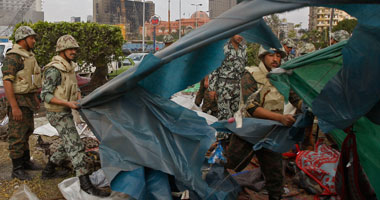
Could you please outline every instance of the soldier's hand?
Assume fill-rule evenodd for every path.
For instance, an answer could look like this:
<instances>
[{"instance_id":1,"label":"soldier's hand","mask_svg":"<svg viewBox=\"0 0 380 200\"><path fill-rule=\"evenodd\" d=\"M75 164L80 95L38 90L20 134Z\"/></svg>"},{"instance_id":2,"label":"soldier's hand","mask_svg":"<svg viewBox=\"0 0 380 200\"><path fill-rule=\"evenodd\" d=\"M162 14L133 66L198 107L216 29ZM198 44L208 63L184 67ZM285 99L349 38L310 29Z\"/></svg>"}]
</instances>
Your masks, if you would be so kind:
<instances>
[{"instance_id":1,"label":"soldier's hand","mask_svg":"<svg viewBox=\"0 0 380 200\"><path fill-rule=\"evenodd\" d=\"M280 120L281 123L286 126L290 126L294 124L296 120L295 119L293 116L294 115L290 115L288 114L286 115L282 115L281 119Z\"/></svg>"},{"instance_id":2,"label":"soldier's hand","mask_svg":"<svg viewBox=\"0 0 380 200\"><path fill-rule=\"evenodd\" d=\"M80 107L78 105L79 103L75 101L69 101L71 102L67 102L67 106L71 108L72 109L77 109Z\"/></svg>"},{"instance_id":3,"label":"soldier's hand","mask_svg":"<svg viewBox=\"0 0 380 200\"><path fill-rule=\"evenodd\" d=\"M18 107L13 108L12 106L12 110L13 120L17 121L21 121L22 119L22 112L20 108Z\"/></svg>"}]
</instances>

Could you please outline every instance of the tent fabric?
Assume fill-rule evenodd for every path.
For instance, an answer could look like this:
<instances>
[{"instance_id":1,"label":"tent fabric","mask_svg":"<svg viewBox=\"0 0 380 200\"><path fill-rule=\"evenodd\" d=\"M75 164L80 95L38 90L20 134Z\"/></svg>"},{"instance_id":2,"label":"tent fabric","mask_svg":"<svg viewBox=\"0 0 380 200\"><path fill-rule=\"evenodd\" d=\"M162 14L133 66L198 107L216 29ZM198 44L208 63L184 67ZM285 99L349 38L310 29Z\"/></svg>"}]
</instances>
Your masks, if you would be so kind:
<instances>
[{"instance_id":1,"label":"tent fabric","mask_svg":"<svg viewBox=\"0 0 380 200\"><path fill-rule=\"evenodd\" d=\"M243 128L236 128L236 122L230 123L225 120L217 122L211 126L220 132L232 133L237 135L241 138L253 145L253 150L258 150L262 148L266 148L276 152L283 153L289 151L293 146L297 142L303 141L304 135L304 128L309 127L313 124L314 116L310 112L306 111L302 114L296 116L296 121L292 127L287 127L276 121L254 118L243 118Z\"/></svg>"},{"instance_id":2,"label":"tent fabric","mask_svg":"<svg viewBox=\"0 0 380 200\"><path fill-rule=\"evenodd\" d=\"M195 113L179 106L168 100L171 95L199 81L206 75L217 68L224 58L222 48L227 38L243 31L248 41L257 42L265 46L280 47L279 42L260 17L267 15L312 5L321 5L320 2L307 0L297 1L246 0L226 12L215 19L184 37L169 47L152 55L148 55L140 64L118 76L93 92L81 101L81 114L101 142L100 150L104 171L114 188L132 180L126 176L121 178L121 175L148 168L168 174L174 175L179 181L195 191L202 198L208 197L212 190L200 177L200 170L201 162L208 147L214 139L214 129L210 128L204 120L199 118ZM228 195L221 191L218 191L208 199L225 199ZM145 180L146 186L150 190L159 190L159 187L151 187ZM331 1L338 3L355 3L355 1ZM359 24L366 25L366 18L359 20ZM364 56L360 62L364 63L369 57ZM139 179L145 179L146 175L140 174ZM160 181L165 181L165 176L160 176ZM350 7L359 11L361 7Z\"/></svg>"},{"instance_id":3,"label":"tent fabric","mask_svg":"<svg viewBox=\"0 0 380 200\"><path fill-rule=\"evenodd\" d=\"M326 131L332 130L334 127L342 129L347 128L360 118L372 110L380 101L380 79L379 81L380 70L380 11L379 13L380 5L361 5L359 10L356 5L342 5L336 7L343 10L357 18L359 22L346 46L342 49L343 59L343 68L326 85L320 94L313 103L313 108L315 115L325 122L321 128ZM376 112L380 115L380 109L377 109Z\"/></svg>"}]
</instances>

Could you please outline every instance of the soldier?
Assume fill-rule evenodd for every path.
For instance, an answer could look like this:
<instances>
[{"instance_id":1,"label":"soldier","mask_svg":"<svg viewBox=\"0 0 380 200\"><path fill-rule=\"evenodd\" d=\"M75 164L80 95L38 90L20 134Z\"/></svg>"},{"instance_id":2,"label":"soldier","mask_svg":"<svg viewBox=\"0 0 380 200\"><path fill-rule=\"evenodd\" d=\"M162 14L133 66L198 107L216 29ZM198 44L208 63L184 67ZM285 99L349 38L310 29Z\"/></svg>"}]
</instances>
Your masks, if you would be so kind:
<instances>
[{"instance_id":1,"label":"soldier","mask_svg":"<svg viewBox=\"0 0 380 200\"><path fill-rule=\"evenodd\" d=\"M292 115L284 115L284 98L270 82L267 75L271 70L280 66L281 64L281 58L285 57L286 53L281 50L273 49L267 50L260 46L259 53L259 58L261 61L258 67L255 66L247 67L245 72L241 80L242 95L241 97L244 104L242 112L244 117L251 117L274 120L279 122L286 126L291 126L295 121ZM227 161L226 168L234 169L237 171L244 169L251 159L254 153L255 153L259 161L261 170L263 172L266 182L266 188L269 194L269 199L274 200L281 199L283 191L282 157L281 153L274 152L268 149L263 148L255 152L253 152L251 144L241 139L236 135L232 135L229 146L226 153ZM300 107L300 100L292 91L289 101L297 107Z\"/></svg>"},{"instance_id":2,"label":"soldier","mask_svg":"<svg viewBox=\"0 0 380 200\"><path fill-rule=\"evenodd\" d=\"M283 61L286 62L290 60L295 58L295 54L292 53L293 49L297 46L296 45L292 39L287 38L282 41L282 44L284 48L287 55L284 59L283 57Z\"/></svg>"},{"instance_id":3,"label":"soldier","mask_svg":"<svg viewBox=\"0 0 380 200\"><path fill-rule=\"evenodd\" d=\"M89 178L90 171L87 166L91 162L85 153L84 146L75 127L72 114L71 109L79 109L77 100L81 99L81 95L78 86L74 69L75 69L76 65L73 61L76 55L79 46L76 40L70 35L64 35L57 40L56 51L58 55L53 57L52 61L44 68L43 81L41 96L44 102L45 107L47 111L46 116L51 125L56 128L62 140L62 144L54 154L50 158L45 168L42 172L42 179L55 178L55 168L67 157L69 157L72 163L77 176L79 177L81 189L90 194L103 197L111 195L110 193L99 189L93 186Z\"/></svg>"},{"instance_id":4,"label":"soldier","mask_svg":"<svg viewBox=\"0 0 380 200\"><path fill-rule=\"evenodd\" d=\"M40 170L41 168L30 161L30 153L28 140L34 129L34 124L33 113L39 109L39 101L37 96L38 90L41 86L41 70L32 51L36 42L35 38L36 34L33 29L27 26L20 26L15 32L15 39L16 43L11 50L7 52L3 67L2 68L4 87L7 100L7 111L9 118L8 131L9 155L12 160L13 167L11 177L20 179L21 180L29 180L32 178L23 170Z\"/></svg>"},{"instance_id":5,"label":"soldier","mask_svg":"<svg viewBox=\"0 0 380 200\"><path fill-rule=\"evenodd\" d=\"M350 35L347 31L343 30L338 30L340 31L335 31L331 36L330 42L331 44L332 45L342 41L345 40L349 39Z\"/></svg>"},{"instance_id":6,"label":"soldier","mask_svg":"<svg viewBox=\"0 0 380 200\"><path fill-rule=\"evenodd\" d=\"M225 58L222 64L218 69L211 73L211 75L209 78L209 88L211 97L215 97L216 95L218 111L217 115L219 120L226 120L232 117L234 113L238 110L239 105L240 87L240 81L244 71L244 67L246 66L247 60L246 45L243 37L239 35L235 35L225 44L224 49Z\"/></svg>"},{"instance_id":7,"label":"soldier","mask_svg":"<svg viewBox=\"0 0 380 200\"><path fill-rule=\"evenodd\" d=\"M174 40L173 36L169 34L167 36L166 34L163 38L163 41L165 45L165 47L163 48L165 48L171 45L172 43L173 45Z\"/></svg>"},{"instance_id":8,"label":"soldier","mask_svg":"<svg viewBox=\"0 0 380 200\"><path fill-rule=\"evenodd\" d=\"M298 54L299 52L299 56L301 56L315 51L316 50L315 46L311 43L304 43L299 49Z\"/></svg>"},{"instance_id":9,"label":"soldier","mask_svg":"<svg viewBox=\"0 0 380 200\"><path fill-rule=\"evenodd\" d=\"M215 98L210 96L208 87L209 89L209 79L207 75L205 78L201 80L200 84L200 88L198 92L197 93L195 100L195 104L199 107L203 100L202 109L202 111L206 113L209 111L212 113L210 114L216 117L218 108L217 107L217 103Z\"/></svg>"}]
</instances>

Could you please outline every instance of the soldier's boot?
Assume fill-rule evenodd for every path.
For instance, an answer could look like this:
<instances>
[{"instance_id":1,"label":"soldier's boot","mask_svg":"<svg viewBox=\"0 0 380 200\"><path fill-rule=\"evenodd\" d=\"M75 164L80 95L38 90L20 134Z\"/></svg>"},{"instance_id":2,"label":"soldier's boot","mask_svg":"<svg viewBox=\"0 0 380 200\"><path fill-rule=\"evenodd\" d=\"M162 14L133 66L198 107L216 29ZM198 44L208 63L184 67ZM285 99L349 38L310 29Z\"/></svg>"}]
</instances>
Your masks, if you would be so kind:
<instances>
[{"instance_id":1,"label":"soldier's boot","mask_svg":"<svg viewBox=\"0 0 380 200\"><path fill-rule=\"evenodd\" d=\"M25 170L42 170L42 167L36 164L30 160L30 151L28 150L24 152L23 161L24 161L23 165Z\"/></svg>"},{"instance_id":2,"label":"soldier's boot","mask_svg":"<svg viewBox=\"0 0 380 200\"><path fill-rule=\"evenodd\" d=\"M12 163L13 167L11 176L12 178L16 178L20 180L30 180L32 179L30 175L24 170L23 162L23 158L20 158L16 159L12 159Z\"/></svg>"},{"instance_id":3,"label":"soldier's boot","mask_svg":"<svg viewBox=\"0 0 380 200\"><path fill-rule=\"evenodd\" d=\"M42 174L41 179L48 179L59 178L66 177L70 174L69 173L68 171L56 171L56 168L58 165L54 163L49 160L45 167L42 171Z\"/></svg>"},{"instance_id":4,"label":"soldier's boot","mask_svg":"<svg viewBox=\"0 0 380 200\"><path fill-rule=\"evenodd\" d=\"M101 189L95 187L91 182L88 174L80 176L79 175L80 185L81 189L87 193L91 195L97 196L100 197L106 197L110 196L110 192L101 190Z\"/></svg>"}]
</instances>

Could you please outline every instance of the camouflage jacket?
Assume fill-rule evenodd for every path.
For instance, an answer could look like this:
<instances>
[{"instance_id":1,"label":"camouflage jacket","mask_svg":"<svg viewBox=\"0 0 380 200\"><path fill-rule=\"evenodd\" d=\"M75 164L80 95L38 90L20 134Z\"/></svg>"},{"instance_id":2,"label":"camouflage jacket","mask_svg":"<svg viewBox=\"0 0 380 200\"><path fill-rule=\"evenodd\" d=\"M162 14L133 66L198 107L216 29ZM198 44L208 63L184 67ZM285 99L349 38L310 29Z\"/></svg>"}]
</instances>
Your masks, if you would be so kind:
<instances>
[{"instance_id":1,"label":"camouflage jacket","mask_svg":"<svg viewBox=\"0 0 380 200\"><path fill-rule=\"evenodd\" d=\"M239 47L236 51L231 42L229 42L224 46L224 50L225 58L222 64L218 69L211 73L211 75L209 81L209 90L212 91L217 91L218 84L220 84L221 79L236 80L234 81L240 82L245 67L247 62L247 58L246 45L243 43L239 43Z\"/></svg>"},{"instance_id":2,"label":"camouflage jacket","mask_svg":"<svg viewBox=\"0 0 380 200\"><path fill-rule=\"evenodd\" d=\"M248 100L249 97L259 89L257 81L254 78L248 71L245 71L241 79L242 97L244 104L247 105L246 109L248 113L252 115L258 107L261 107L262 103L261 101L260 103L260 93L257 94L254 99L252 99ZM300 109L301 107L302 102L298 95L292 90L290 92L289 98L289 102L297 108Z\"/></svg>"},{"instance_id":3,"label":"camouflage jacket","mask_svg":"<svg viewBox=\"0 0 380 200\"><path fill-rule=\"evenodd\" d=\"M17 72L18 72L24 69L24 63L21 56L17 54L8 54L5 59L4 62L2 69L1 68L3 75L3 81L7 81L14 82L16 77ZM30 93L26 94L14 94L18 105L20 107L27 107L34 111L37 109L38 102L36 102L35 93ZM11 106L7 100L7 106Z\"/></svg>"},{"instance_id":4,"label":"camouflage jacket","mask_svg":"<svg viewBox=\"0 0 380 200\"><path fill-rule=\"evenodd\" d=\"M42 85L41 97L42 101L49 103L50 101L54 96L53 94L55 90L59 83L61 83L61 74L59 70L53 67L49 68L43 72L44 74L43 87Z\"/></svg>"}]
</instances>

